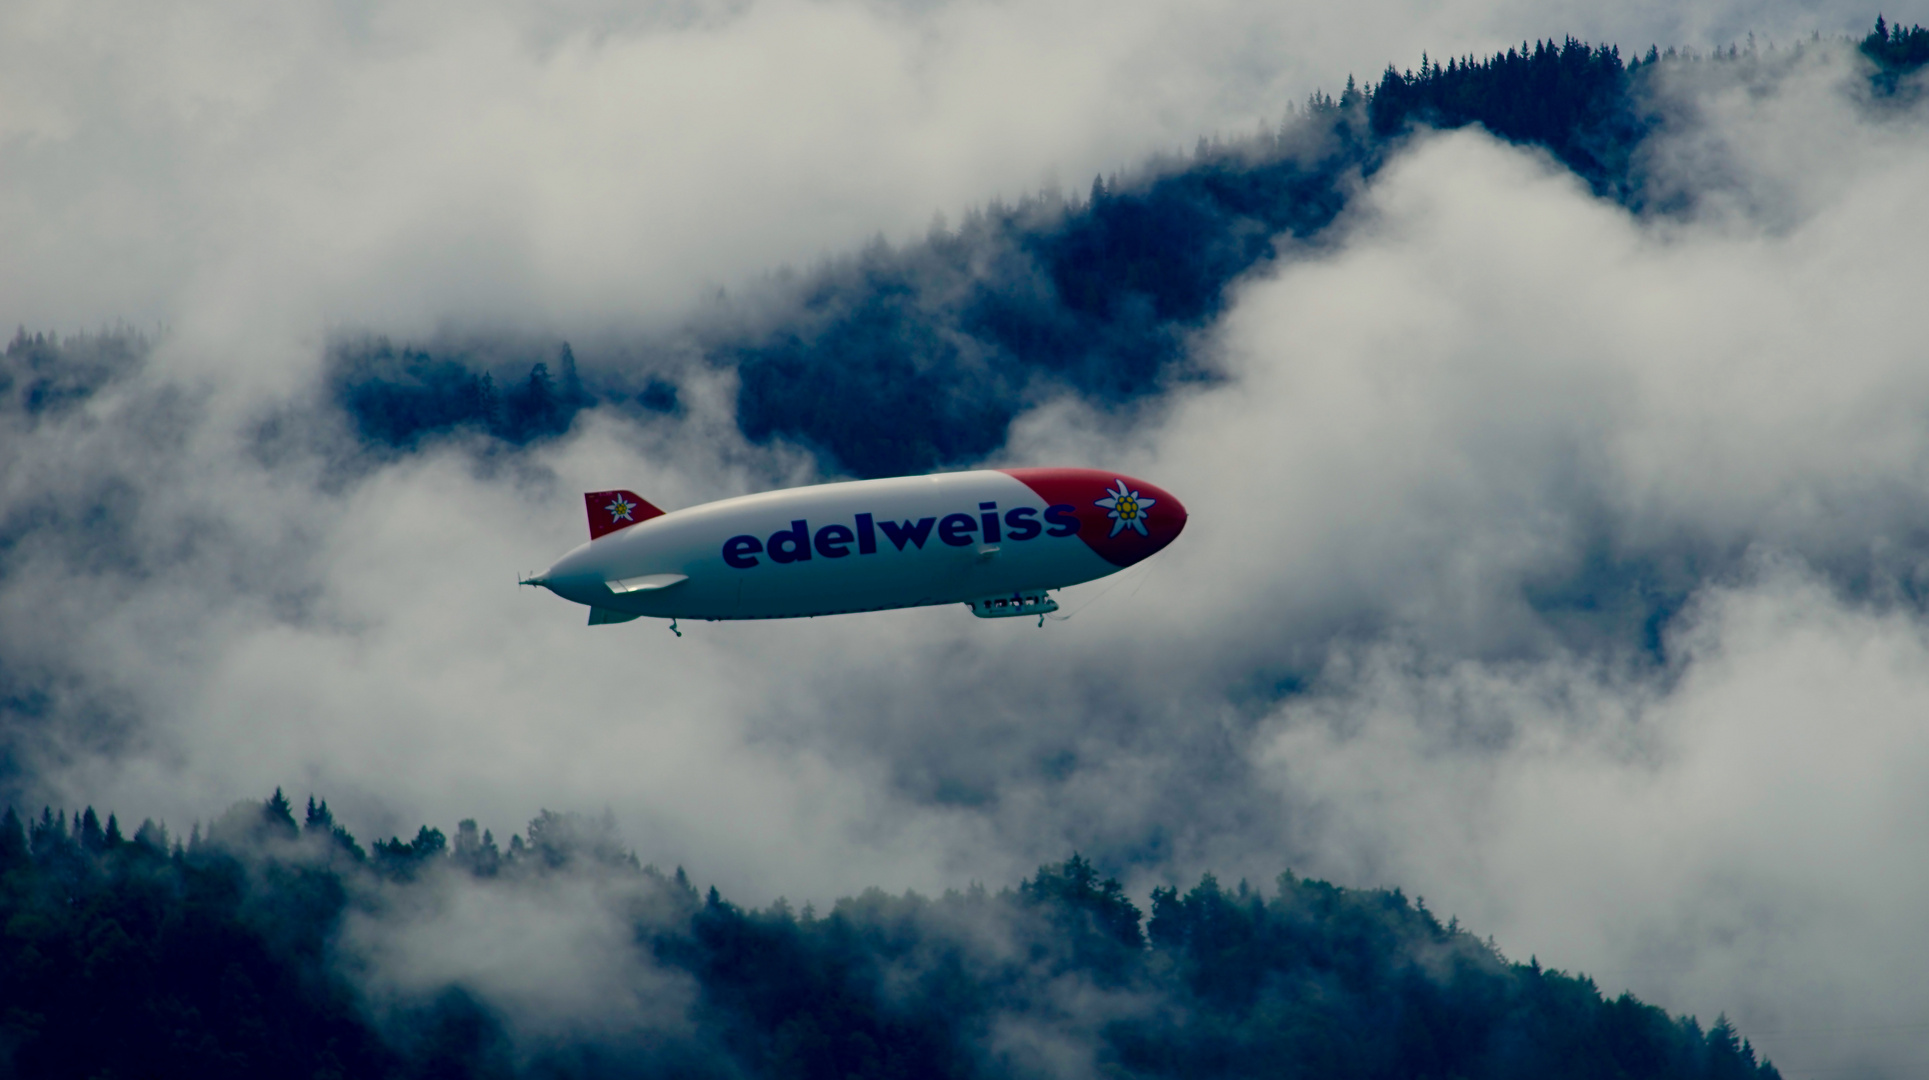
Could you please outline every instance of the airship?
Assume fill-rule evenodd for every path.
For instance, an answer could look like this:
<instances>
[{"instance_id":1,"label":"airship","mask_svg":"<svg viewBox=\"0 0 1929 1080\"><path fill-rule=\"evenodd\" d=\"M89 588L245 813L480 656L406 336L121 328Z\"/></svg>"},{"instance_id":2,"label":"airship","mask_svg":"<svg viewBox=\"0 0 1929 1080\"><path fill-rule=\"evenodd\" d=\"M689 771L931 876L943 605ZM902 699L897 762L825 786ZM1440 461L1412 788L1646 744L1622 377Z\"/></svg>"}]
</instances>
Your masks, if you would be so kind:
<instances>
[{"instance_id":1,"label":"airship","mask_svg":"<svg viewBox=\"0 0 1929 1080\"><path fill-rule=\"evenodd\" d=\"M1059 608L1052 591L1121 571L1160 551L1180 535L1188 517L1180 501L1165 489L1120 473L1082 468L1014 468L832 483L751 494L666 512L626 489L585 493L590 539L541 572L520 580L589 607L590 626L653 618L709 621L798 618L960 603L981 618L1043 616Z\"/></svg>"}]
</instances>

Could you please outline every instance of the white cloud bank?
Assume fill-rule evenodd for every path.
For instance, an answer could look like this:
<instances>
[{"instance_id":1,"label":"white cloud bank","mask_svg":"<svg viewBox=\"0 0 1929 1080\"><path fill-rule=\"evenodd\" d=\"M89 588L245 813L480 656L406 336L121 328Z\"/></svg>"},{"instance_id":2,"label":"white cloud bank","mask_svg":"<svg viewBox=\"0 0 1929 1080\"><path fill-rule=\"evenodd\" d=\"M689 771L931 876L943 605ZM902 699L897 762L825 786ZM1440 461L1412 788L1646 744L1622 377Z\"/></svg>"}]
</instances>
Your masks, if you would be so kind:
<instances>
[{"instance_id":1,"label":"white cloud bank","mask_svg":"<svg viewBox=\"0 0 1929 1080\"><path fill-rule=\"evenodd\" d=\"M207 340L222 370L288 367L298 349L263 358L264 338L305 340L335 321L407 332L445 320L656 323L682 313L699 294L789 261L808 261L871 233L917 235L929 217L1058 179L1070 186L1216 129L1241 135L1314 89L1433 56L1492 51L1529 37L1573 33L1641 48L1652 41L1710 46L1753 30L1782 35L1859 30L1870 14L1849 4L1640 6L1604 13L1595 5L1458 0L1445 4L1379 0L1363 7L1220 0L1205 5L1143 0L896 4L835 0L533 4L303 0L271 9L222 0L153 6L21 0L0 13L0 320L71 329L119 318Z\"/></svg>"},{"instance_id":2,"label":"white cloud bank","mask_svg":"<svg viewBox=\"0 0 1929 1080\"><path fill-rule=\"evenodd\" d=\"M1732 33L1740 7L1606 16L1515 4L1329 9L957 4L919 8L773 2L657 10L298 6L260 17L214 6L106 11L27 3L0 14L0 315L36 326L124 318L173 324L161 371L52 426L3 469L11 506L36 493L131 483L104 562L28 540L0 598L9 655L74 673L118 729L66 727L43 782L58 796L184 821L278 784L325 794L363 839L473 815L503 834L542 807L614 811L645 860L684 864L742 900L1009 879L1076 846L1140 858L1141 876L1301 871L1420 892L1506 945L1755 1031L1920 1019L1912 913L1929 888L1908 832L1919 819L1925 652L1914 600L1921 574L1929 382L1911 309L1924 274L1929 153L1919 116L1865 117L1845 97L1840 56L1750 91L1705 89L1706 125L1667 144L1656 167L1704 198L1690 218L1635 222L1538 158L1469 132L1430 140L1377 179L1326 249L1245 286L1235 310L1200 344L1229 375L1119 440L1057 406L1022 424L1015 457L1110 462L1178 491L1196 516L1178 546L1049 632L924 611L768 626L582 628L579 612L509 583L578 540L578 491L616 481L675 506L799 476L795 461L743 446L729 428L727 387L691 388L688 417L644 431L595 415L569 441L488 471L449 447L329 488L306 459L267 466L242 452L258 392L303 384L330 321L412 333L446 318L527 326L665 322L705 288L1035 182L1055 168L1075 179L1216 126L1232 131L1344 72L1570 30L1641 43ZM1693 595L1659 665L1640 653L1635 573ZM1786 7L1761 29L1851 29L1868 13ZM184 373L248 381L241 405L171 388ZM513 1001L513 956L483 973ZM455 900L450 928L499 916Z\"/></svg>"},{"instance_id":3,"label":"white cloud bank","mask_svg":"<svg viewBox=\"0 0 1929 1080\"><path fill-rule=\"evenodd\" d=\"M1178 638L1257 664L1286 645L1314 650L1312 689L1269 712L1248 743L1303 872L1406 886L1523 955L1600 974L1602 982L1709 1018L1724 1009L1795 1074L1847 1066L1906 1076L1929 949L1914 928L1929 887L1929 859L1913 839L1929 812L1920 781L1929 756L1929 625L1920 610L1929 509L1929 375L1911 298L1929 274L1929 223L1914 205L1929 176L1923 116L1860 113L1839 55L1704 97L1704 124L1659 146L1656 166L1703 198L1692 217L1638 222L1540 159L1467 132L1435 138L1383 174L1344 224L1346 243L1250 285L1209 344L1235 378L1177 406L1142 452L1143 471L1185 494L1197 522L1138 596ZM1640 576L1693 589L1664 638L1665 663L1642 653L1635 623L1604 641L1574 627L1606 624ZM1251 835L1201 840L1194 867L1241 865L1258 878L1272 868L1235 847ZM1060 439L1041 422L1033 446ZM1148 635L1121 628L1119 649Z\"/></svg>"}]
</instances>

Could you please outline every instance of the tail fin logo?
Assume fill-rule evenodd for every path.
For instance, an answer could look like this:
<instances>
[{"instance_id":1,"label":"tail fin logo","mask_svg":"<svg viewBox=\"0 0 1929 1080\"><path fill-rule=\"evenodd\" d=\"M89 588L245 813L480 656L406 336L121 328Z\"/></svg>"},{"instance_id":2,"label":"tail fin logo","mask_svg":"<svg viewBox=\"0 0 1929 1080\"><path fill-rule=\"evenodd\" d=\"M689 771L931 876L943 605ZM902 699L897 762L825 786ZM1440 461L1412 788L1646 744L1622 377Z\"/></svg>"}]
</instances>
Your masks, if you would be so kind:
<instances>
[{"instance_id":1,"label":"tail fin logo","mask_svg":"<svg viewBox=\"0 0 1929 1080\"><path fill-rule=\"evenodd\" d=\"M665 513L632 492L624 490L585 493L585 500L591 540L659 516Z\"/></svg>"}]
</instances>

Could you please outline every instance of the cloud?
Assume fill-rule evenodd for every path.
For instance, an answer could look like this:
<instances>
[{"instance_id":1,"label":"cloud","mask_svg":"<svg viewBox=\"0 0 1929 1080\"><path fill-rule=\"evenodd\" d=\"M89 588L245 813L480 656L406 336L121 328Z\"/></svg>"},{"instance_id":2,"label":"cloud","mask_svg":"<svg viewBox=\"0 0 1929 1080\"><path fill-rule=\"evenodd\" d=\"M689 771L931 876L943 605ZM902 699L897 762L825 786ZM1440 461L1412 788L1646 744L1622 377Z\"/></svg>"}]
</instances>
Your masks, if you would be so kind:
<instances>
[{"instance_id":1,"label":"cloud","mask_svg":"<svg viewBox=\"0 0 1929 1080\"><path fill-rule=\"evenodd\" d=\"M685 1015L697 992L688 975L655 967L639 939L640 927L649 927L658 889L651 880L632 875L572 874L477 881L453 872L438 872L427 886L385 890L384 896L350 909L338 948L353 959L373 997L386 1008L404 1010L451 987L460 987L506 1017L519 1041L541 1044L586 1039L604 1044L668 1039L689 1033Z\"/></svg>"},{"instance_id":2,"label":"cloud","mask_svg":"<svg viewBox=\"0 0 1929 1080\"><path fill-rule=\"evenodd\" d=\"M1433 55L1485 52L1546 34L1574 33L1627 43L1720 44L1751 29L1788 34L1858 30L1867 12L1845 6L1713 4L1623 9L1465 0L1442 6L1391 0L1346 10L1222 0L1209 6L1062 0L1018 7L985 3L699 2L649 6L408 3L383 7L309 0L264 14L221 0L157 10L129 4L79 9L51 2L10 5L0 62L0 150L9 181L0 197L2 319L71 330L118 318L208 339L225 374L296 362L292 354L263 356L264 335L307 342L329 323L419 332L445 319L523 324L664 323L711 289L837 250L870 233L918 234L930 216L1058 179L1072 186L1213 129L1242 134L1314 89Z\"/></svg>"},{"instance_id":3,"label":"cloud","mask_svg":"<svg viewBox=\"0 0 1929 1080\"><path fill-rule=\"evenodd\" d=\"M1908 902L1929 884L1904 837L1920 815L1911 780L1928 745L1911 719L1922 707L1925 387L1904 310L1925 250L1905 195L1929 177L1919 115L1871 115L1854 102L1840 56L1823 56L1750 88L1694 89L1705 113L1655 148L1654 166L1709 197L1693 216L1632 219L1538 157L1467 132L1433 138L1387 170L1351 209L1345 241L1251 284L1205 345L1233 378L1174 405L1156 437L1138 431L1107 449L1185 496L1196 521L1137 596L1191 670L1259 669L1279 658L1311 688L1270 710L1246 749L1276 799L1263 827L1197 840L1178 865L1269 871L1255 837L1272 836L1303 871L1361 883L1400 883L1504 942L1704 1018L1725 1009L1784 1065L1905 1069L1900 1041L1847 1029L1909 1022L1916 1012ZM1048 413L1019 441L1019 455L1090 445L1075 419ZM1149 648L1152 634L1120 623L1113 649ZM1173 724L1208 710L1203 694L1170 703ZM1649 646L1641 630L1658 618L1667 629Z\"/></svg>"},{"instance_id":4,"label":"cloud","mask_svg":"<svg viewBox=\"0 0 1929 1080\"><path fill-rule=\"evenodd\" d=\"M1345 879L1402 881L1439 911L1496 934L1511 954L1593 974L1602 986L1706 1017L1724 1011L1787 1072L1852 1062L1886 1075L1906 1074L1912 1049L1889 1032L1915 1017L1921 954L1911 929L1929 868L1909 840L1926 809L1917 781L1929 749L1916 721L1929 695L1925 626L1915 612L1854 605L1802 566L1766 559L1738 583L1705 591L1670 636L1676 655L1665 685L1579 656L1516 664L1446 663L1393 643L1335 652L1313 696L1272 715L1260 754L1288 812L1316 821L1308 870Z\"/></svg>"},{"instance_id":5,"label":"cloud","mask_svg":"<svg viewBox=\"0 0 1929 1080\"><path fill-rule=\"evenodd\" d=\"M544 805L614 812L641 855L749 900L1014 878L1077 847L1149 885L1210 869L1267 880L1285 864L1359 884L1401 884L1551 964L1609 970L1666 1004L1766 1025L1913 1001L1905 912L1924 880L1904 851L1919 675L1925 385L1907 317L1923 274L1921 117L1859 107L1836 51L1748 85L1718 72L1674 89L1697 106L1650 157L1655 177L1698 195L1689 214L1633 219L1536 155L1471 132L1424 138L1373 182L1321 246L1296 251L1194 344L1226 382L1182 389L1128 422L1055 401L1020 423L1011 458L1107 463L1180 492L1195 516L1182 542L1138 573L1070 592L1072 620L1041 631L926 610L788 625L599 628L511 578L580 541L579 491L620 484L670 507L815 477L799 454L746 444L732 422L728 372L681 383L683 413L640 423L592 411L569 438L516 457L451 441L340 477L351 441L323 414L283 457L262 454L258 424L312 390L324 332L338 325L420 334L442 323L618 331L674 325L705 291L986 197L1112 167L1215 126L1238 131L1340 73L1593 26L1624 42L1732 33L1744 9L1720 5L1536 27L1560 12L1503 5L1319 13L1229 4L1202 16L1159 6L761 4L667 8L642 20L616 9L299 6L252 22L221 6L94 14L58 5L10 7L0 62L0 289L13 322L171 324L153 364L75 411L10 431L6 505L54 515L8 550L0 607L9 673L52 687L20 789L184 824L235 797L313 787L364 840L472 815L502 832ZM394 987L522 973L519 952L451 962L436 928L487 938L530 906L521 894L453 892L445 906L358 929L408 961ZM577 956L606 941L605 897L566 897L544 939ZM499 984L531 1010L635 975L598 969L578 983ZM1762 13L1769 30L1834 15L1792 7Z\"/></svg>"}]
</instances>

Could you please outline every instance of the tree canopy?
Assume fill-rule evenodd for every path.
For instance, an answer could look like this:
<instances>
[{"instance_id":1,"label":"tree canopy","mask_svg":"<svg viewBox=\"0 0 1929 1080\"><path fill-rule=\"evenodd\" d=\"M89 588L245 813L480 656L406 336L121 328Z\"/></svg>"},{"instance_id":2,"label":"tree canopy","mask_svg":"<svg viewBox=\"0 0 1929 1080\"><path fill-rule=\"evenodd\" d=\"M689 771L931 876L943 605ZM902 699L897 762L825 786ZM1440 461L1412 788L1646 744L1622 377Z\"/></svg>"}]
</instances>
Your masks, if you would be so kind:
<instances>
[{"instance_id":1,"label":"tree canopy","mask_svg":"<svg viewBox=\"0 0 1929 1080\"><path fill-rule=\"evenodd\" d=\"M472 820L459 823L453 845L434 827L363 847L312 797L301 818L279 790L268 801L239 803L184 840L149 820L127 838L114 815L44 811L27 822L9 808L0 830L0 1072L29 1076L338 1077L1001 1077L1034 1068L1001 1034L1022 1026L1081 1049L1104 1074L1122 1077L1627 1077L1768 1080L1778 1075L1723 1018L1707 1029L1625 995L1608 1000L1588 978L1515 961L1395 890L1350 889L1282 873L1270 894L1206 876L1193 887L1155 889L1148 921L1118 882L1078 854L996 894L977 886L932 898L870 889L837 901L828 912L744 908L640 862L618 842L612 820L544 811L504 849ZM564 1040L520 1038L513 1005L456 982L375 1008L339 949L344 920L413 908L452 889L542 891L585 878L625 882L635 958L694 987L683 1020L645 1038L588 1031Z\"/></svg>"},{"instance_id":2,"label":"tree canopy","mask_svg":"<svg viewBox=\"0 0 1929 1080\"><path fill-rule=\"evenodd\" d=\"M816 452L829 470L862 477L908 474L978 461L1002 446L1012 418L1046 397L1069 392L1104 409L1128 408L1178 382L1213 377L1190 360L1186 341L1222 312L1234 280L1278 258L1282 246L1316 244L1355 190L1418 130L1478 125L1502 139L1544 148L1605 197L1639 212L1670 212L1647 203L1638 150L1666 121L1650 102L1649 77L1669 65L1753 59L1733 47L1702 56L1671 49L1624 62L1618 46L1567 39L1527 42L1487 57L1421 58L1418 70L1387 68L1376 82L1290 104L1280 125L1241 140L1201 139L1190 155L1158 155L1128 173L1094 178L1087 194L1049 190L972 210L955 229L937 220L924 239L894 247L881 238L803 273L778 273L753 303L721 302L695 319L675 346L620 349L579 373L568 344L480 351L473 344L395 345L381 338L339 341L332 366L333 399L372 448L411 448L424 439L469 431L511 448L560 435L586 406L622 409L641 420L679 408L668 356L688 353L737 377L736 420L752 441L787 440ZM1901 93L1929 57L1929 31L1879 22L1861 45L1876 95Z\"/></svg>"}]
</instances>

